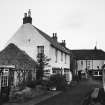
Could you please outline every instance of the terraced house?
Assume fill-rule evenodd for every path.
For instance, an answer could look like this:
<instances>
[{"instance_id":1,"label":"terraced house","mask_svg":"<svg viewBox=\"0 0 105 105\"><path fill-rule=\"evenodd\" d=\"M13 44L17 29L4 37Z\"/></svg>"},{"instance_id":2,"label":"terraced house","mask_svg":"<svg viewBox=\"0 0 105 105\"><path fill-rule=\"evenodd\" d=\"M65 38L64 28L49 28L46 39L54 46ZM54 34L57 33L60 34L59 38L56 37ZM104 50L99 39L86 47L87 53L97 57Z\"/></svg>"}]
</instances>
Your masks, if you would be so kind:
<instances>
[{"instance_id":1,"label":"terraced house","mask_svg":"<svg viewBox=\"0 0 105 105\"><path fill-rule=\"evenodd\" d=\"M99 49L96 48L96 47L93 49L86 49L72 50L73 56L74 56L72 61L72 65L70 65L74 67L72 67L75 72L75 74L78 74L80 70L82 72L80 73L85 73L86 74L90 72L91 74L93 72L99 76L100 74L97 73L101 73L102 76L102 68L105 63L105 52L103 50ZM73 62L74 59L74 64Z\"/></svg>"},{"instance_id":2,"label":"terraced house","mask_svg":"<svg viewBox=\"0 0 105 105\"><path fill-rule=\"evenodd\" d=\"M46 76L49 76L53 74L60 73L65 74L67 78L68 77L68 81L69 81L69 77L67 75L70 73L70 50L66 48L66 44L64 39L61 43L58 42L57 33L53 33L52 37L48 35L34 26L32 25L32 21L31 12L29 9L28 14L26 13L24 14L23 23L22 25L13 36L8 42L8 44L13 43L19 48L27 53L30 57L36 61L37 55L39 53L44 53L46 57L52 59L49 61L49 65L46 66L44 72Z\"/></svg>"}]
</instances>

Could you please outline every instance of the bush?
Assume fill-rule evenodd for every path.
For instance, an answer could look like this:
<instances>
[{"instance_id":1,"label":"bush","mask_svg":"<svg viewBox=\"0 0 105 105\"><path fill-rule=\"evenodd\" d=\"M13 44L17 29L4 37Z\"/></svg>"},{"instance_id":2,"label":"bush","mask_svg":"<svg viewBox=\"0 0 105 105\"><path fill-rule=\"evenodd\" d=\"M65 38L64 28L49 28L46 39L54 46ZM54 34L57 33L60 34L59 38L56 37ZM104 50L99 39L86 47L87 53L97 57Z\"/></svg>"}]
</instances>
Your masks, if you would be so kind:
<instances>
[{"instance_id":1,"label":"bush","mask_svg":"<svg viewBox=\"0 0 105 105\"><path fill-rule=\"evenodd\" d=\"M49 90L48 89L49 80L42 80L41 84L45 90Z\"/></svg>"},{"instance_id":2,"label":"bush","mask_svg":"<svg viewBox=\"0 0 105 105\"><path fill-rule=\"evenodd\" d=\"M28 82L27 81L27 86L31 88L35 88L37 84L38 86L40 83L40 81L36 80L32 80Z\"/></svg>"},{"instance_id":3,"label":"bush","mask_svg":"<svg viewBox=\"0 0 105 105\"><path fill-rule=\"evenodd\" d=\"M42 89L47 89L48 81L46 80L33 80L29 82L28 81L27 86L31 88L34 88L38 85L40 85L44 88Z\"/></svg>"},{"instance_id":4,"label":"bush","mask_svg":"<svg viewBox=\"0 0 105 105\"><path fill-rule=\"evenodd\" d=\"M50 80L48 86L49 87L56 87L57 90L62 90L66 89L67 85L67 81L66 81L65 77L59 74L55 74L57 75L52 75L50 78Z\"/></svg>"}]
</instances>

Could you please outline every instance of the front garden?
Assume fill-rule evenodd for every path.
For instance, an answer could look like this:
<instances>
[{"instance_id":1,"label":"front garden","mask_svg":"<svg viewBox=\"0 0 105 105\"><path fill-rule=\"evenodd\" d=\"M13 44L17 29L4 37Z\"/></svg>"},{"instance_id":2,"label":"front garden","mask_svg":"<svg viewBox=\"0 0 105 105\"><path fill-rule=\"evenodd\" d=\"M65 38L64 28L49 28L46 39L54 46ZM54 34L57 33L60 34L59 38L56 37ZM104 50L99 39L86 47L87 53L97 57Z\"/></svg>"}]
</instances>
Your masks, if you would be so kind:
<instances>
[{"instance_id":1,"label":"front garden","mask_svg":"<svg viewBox=\"0 0 105 105\"><path fill-rule=\"evenodd\" d=\"M21 83L18 88L14 88L16 89L12 88L11 90L9 98L10 98L9 102L15 102L19 103L21 102L25 102L32 99L33 98L43 95L48 93L48 94L53 91L55 92L56 91L64 91L67 87L67 83L65 77L59 74L55 74L57 75L52 75L49 80L33 80L26 82L27 83ZM22 85L24 84L24 86Z\"/></svg>"}]
</instances>

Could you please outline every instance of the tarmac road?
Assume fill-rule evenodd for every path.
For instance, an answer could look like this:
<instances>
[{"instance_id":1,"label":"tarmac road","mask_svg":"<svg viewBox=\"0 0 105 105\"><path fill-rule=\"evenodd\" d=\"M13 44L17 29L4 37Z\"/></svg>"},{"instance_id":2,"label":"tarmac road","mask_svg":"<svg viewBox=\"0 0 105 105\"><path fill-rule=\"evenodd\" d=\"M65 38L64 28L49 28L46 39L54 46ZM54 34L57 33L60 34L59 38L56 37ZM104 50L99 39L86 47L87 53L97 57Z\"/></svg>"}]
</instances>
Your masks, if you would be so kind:
<instances>
[{"instance_id":1,"label":"tarmac road","mask_svg":"<svg viewBox=\"0 0 105 105\"><path fill-rule=\"evenodd\" d=\"M36 105L81 105L84 99L84 98L93 88L98 87L102 87L102 81L98 81L90 79L86 80L82 80L74 86L72 86L67 90L56 96L52 97L49 99L42 102Z\"/></svg>"}]
</instances>

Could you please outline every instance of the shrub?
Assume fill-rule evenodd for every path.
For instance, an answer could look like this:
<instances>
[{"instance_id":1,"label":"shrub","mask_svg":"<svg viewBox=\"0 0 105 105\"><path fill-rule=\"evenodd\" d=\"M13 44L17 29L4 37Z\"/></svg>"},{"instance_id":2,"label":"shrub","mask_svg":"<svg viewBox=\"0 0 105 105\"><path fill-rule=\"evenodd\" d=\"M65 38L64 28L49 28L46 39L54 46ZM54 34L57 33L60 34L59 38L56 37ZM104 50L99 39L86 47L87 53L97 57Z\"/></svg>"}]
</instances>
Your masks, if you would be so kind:
<instances>
[{"instance_id":1,"label":"shrub","mask_svg":"<svg viewBox=\"0 0 105 105\"><path fill-rule=\"evenodd\" d=\"M67 81L66 81L65 77L59 74L55 74L57 75L52 75L50 78L50 80L48 86L51 87L56 87L57 90L62 90L66 89L67 85Z\"/></svg>"},{"instance_id":2,"label":"shrub","mask_svg":"<svg viewBox=\"0 0 105 105\"><path fill-rule=\"evenodd\" d=\"M48 81L46 80L32 80L28 82L27 81L27 86L31 88L34 88L38 85L40 85L44 88L46 88L48 83Z\"/></svg>"},{"instance_id":3,"label":"shrub","mask_svg":"<svg viewBox=\"0 0 105 105\"><path fill-rule=\"evenodd\" d=\"M40 84L40 81L36 80L32 80L28 82L27 81L27 86L31 88L35 88L36 86L36 85Z\"/></svg>"}]
</instances>

